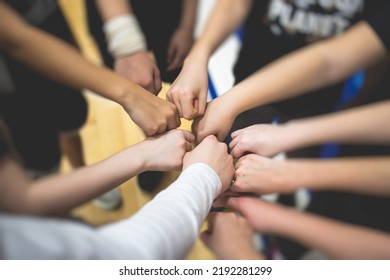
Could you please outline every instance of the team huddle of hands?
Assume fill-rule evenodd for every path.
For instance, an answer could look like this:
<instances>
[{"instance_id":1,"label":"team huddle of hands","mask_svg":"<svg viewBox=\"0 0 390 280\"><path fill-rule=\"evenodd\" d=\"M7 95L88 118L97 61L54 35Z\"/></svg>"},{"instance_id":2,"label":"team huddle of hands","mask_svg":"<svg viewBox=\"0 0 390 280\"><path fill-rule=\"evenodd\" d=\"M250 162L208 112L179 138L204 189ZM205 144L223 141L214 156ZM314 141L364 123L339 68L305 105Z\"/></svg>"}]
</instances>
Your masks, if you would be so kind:
<instances>
[{"instance_id":1,"label":"team huddle of hands","mask_svg":"<svg viewBox=\"0 0 390 280\"><path fill-rule=\"evenodd\" d=\"M210 166L218 175L222 183L222 191L214 206L231 208L240 212L242 216L231 213L211 213L208 219L209 229L201 235L202 239L219 257L228 258L240 258L238 254L242 254L241 258L260 258L260 254L253 249L252 240L253 230L265 232L272 227L272 216L259 220L255 209L279 214L278 210L283 211L282 207L269 204L247 193L265 194L283 191L284 186L282 178L284 170L282 162L277 162L265 156L271 156L279 153L282 146L277 141L283 129L270 125L256 125L234 132L229 147L212 135L206 137L192 150L196 137L190 132L178 129L174 129L158 136L153 136L146 139L142 144L154 146L147 149L157 153L148 155L150 160L146 160L147 169L163 171L168 170L182 170L194 163L202 162ZM227 240L236 234L237 245L233 246L226 246ZM277 176L278 180L273 179Z\"/></svg>"}]
</instances>

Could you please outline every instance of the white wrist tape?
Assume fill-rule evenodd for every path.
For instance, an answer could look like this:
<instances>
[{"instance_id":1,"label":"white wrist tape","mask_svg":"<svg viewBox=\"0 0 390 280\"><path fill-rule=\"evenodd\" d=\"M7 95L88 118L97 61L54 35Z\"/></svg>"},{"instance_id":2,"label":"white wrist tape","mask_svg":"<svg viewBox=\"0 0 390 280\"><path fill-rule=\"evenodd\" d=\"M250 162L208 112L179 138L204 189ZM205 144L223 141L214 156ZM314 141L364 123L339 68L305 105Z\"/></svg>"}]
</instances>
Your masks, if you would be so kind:
<instances>
[{"instance_id":1,"label":"white wrist tape","mask_svg":"<svg viewBox=\"0 0 390 280\"><path fill-rule=\"evenodd\" d=\"M145 38L142 32L138 22L135 16L131 14L127 14L125 15L121 15L113 18L104 24L103 28L106 38L108 45L108 49L111 54L116 58L126 56L147 49L146 42Z\"/></svg>"}]
</instances>

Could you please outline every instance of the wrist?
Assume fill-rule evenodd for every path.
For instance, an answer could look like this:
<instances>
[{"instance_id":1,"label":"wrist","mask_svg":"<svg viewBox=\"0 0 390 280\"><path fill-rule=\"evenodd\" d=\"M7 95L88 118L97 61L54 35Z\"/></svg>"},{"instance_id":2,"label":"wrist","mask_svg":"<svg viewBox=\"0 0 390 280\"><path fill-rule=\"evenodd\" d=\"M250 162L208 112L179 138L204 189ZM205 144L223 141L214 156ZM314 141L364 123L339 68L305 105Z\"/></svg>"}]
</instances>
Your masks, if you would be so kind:
<instances>
[{"instance_id":1,"label":"wrist","mask_svg":"<svg viewBox=\"0 0 390 280\"><path fill-rule=\"evenodd\" d=\"M187 32L191 34L193 34L195 27L194 25L188 24L180 24L177 29L177 30L181 30Z\"/></svg>"},{"instance_id":2,"label":"wrist","mask_svg":"<svg viewBox=\"0 0 390 280\"><path fill-rule=\"evenodd\" d=\"M192 63L197 64L201 64L205 66L207 68L209 60L211 53L209 49L206 45L201 42L195 42L195 43L187 57L185 58L184 63L187 64L191 65Z\"/></svg>"},{"instance_id":3,"label":"wrist","mask_svg":"<svg viewBox=\"0 0 390 280\"><path fill-rule=\"evenodd\" d=\"M224 93L217 98L212 101L221 104L218 106L222 106L227 113L233 118L233 120L240 114L245 111L247 110L242 107L241 100L244 98L240 98L240 94L237 94L234 89L232 89Z\"/></svg>"},{"instance_id":4,"label":"wrist","mask_svg":"<svg viewBox=\"0 0 390 280\"><path fill-rule=\"evenodd\" d=\"M146 172L144 171L149 171L153 169L151 164L153 160L154 159L150 159L147 155L149 155L150 151L150 148L148 144L147 139L146 139L135 145L135 146L137 150L139 157L137 158L136 159L139 164L139 173ZM133 154L131 157L134 158L135 158Z\"/></svg>"},{"instance_id":5,"label":"wrist","mask_svg":"<svg viewBox=\"0 0 390 280\"><path fill-rule=\"evenodd\" d=\"M294 221L296 213L296 210L283 206L281 206L277 205L278 208L276 216L274 213L273 217L272 222L265 228L264 233L273 234L281 236L288 236L288 232L294 227Z\"/></svg>"},{"instance_id":6,"label":"wrist","mask_svg":"<svg viewBox=\"0 0 390 280\"><path fill-rule=\"evenodd\" d=\"M314 144L313 134L311 128L307 126L306 122L302 120L294 120L288 122L285 124L281 125L282 130L285 137L283 137L283 147L285 151L289 151L304 147L308 145Z\"/></svg>"},{"instance_id":7,"label":"wrist","mask_svg":"<svg viewBox=\"0 0 390 280\"><path fill-rule=\"evenodd\" d=\"M108 44L108 49L112 56L116 58L120 57L127 56L140 51L144 51L147 49L146 40L142 32L138 22L136 18L133 14L126 14L117 16L111 19L104 24L103 28Z\"/></svg>"}]
</instances>

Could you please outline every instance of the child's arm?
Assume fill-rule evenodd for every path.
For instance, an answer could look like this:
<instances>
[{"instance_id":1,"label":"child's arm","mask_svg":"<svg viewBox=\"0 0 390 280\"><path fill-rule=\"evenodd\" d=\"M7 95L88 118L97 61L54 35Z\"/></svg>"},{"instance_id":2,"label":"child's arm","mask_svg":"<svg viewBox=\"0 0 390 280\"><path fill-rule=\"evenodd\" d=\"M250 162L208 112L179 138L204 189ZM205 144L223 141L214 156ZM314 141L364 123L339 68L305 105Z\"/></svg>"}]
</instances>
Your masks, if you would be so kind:
<instances>
[{"instance_id":1,"label":"child's arm","mask_svg":"<svg viewBox=\"0 0 390 280\"><path fill-rule=\"evenodd\" d=\"M228 188L233 177L234 170L232 157L227 153L226 145L217 141L215 137L209 137L191 152L186 154L183 163L183 172L177 180L139 211L131 218L97 229L91 228L82 224L55 220L26 218L6 215L0 215L0 247L3 257L7 259L150 259L181 259L185 257L195 241L197 237L201 226L210 209L212 202L218 194Z\"/></svg>"},{"instance_id":2,"label":"child's arm","mask_svg":"<svg viewBox=\"0 0 390 280\"><path fill-rule=\"evenodd\" d=\"M160 73L155 61L148 52L146 39L140 27L136 16L133 11L130 1L126 0L113 0L109 1L103 0L94 0L104 23L103 30L105 34L108 45L108 50L115 60L114 67L115 71L119 74L149 91L155 94L159 93L162 87Z\"/></svg>"},{"instance_id":3,"label":"child's arm","mask_svg":"<svg viewBox=\"0 0 390 280\"><path fill-rule=\"evenodd\" d=\"M277 161L252 154L240 158L236 164L235 181L232 186L232 190L236 192L252 192L260 194L279 193L290 193L304 187L314 190L331 190L358 193L368 195L390 196L390 157L375 157L347 158L328 160L298 159L283 161Z\"/></svg>"},{"instance_id":4,"label":"child's arm","mask_svg":"<svg viewBox=\"0 0 390 280\"><path fill-rule=\"evenodd\" d=\"M167 71L171 71L179 68L183 66L183 62L190 50L194 41L194 31L195 27L198 4L198 0L182 0L182 4L180 21L170 40L169 46L167 52L167 63L168 61Z\"/></svg>"},{"instance_id":5,"label":"child's arm","mask_svg":"<svg viewBox=\"0 0 390 280\"><path fill-rule=\"evenodd\" d=\"M179 111L180 116L189 119L193 119L204 114L206 106L208 88L207 71L207 67L209 59L213 52L222 44L224 40L242 24L251 8L252 0L233 1L227 0L218 0L213 10L201 35L195 43L189 54L184 61L183 69L167 93L167 99L176 105Z\"/></svg>"},{"instance_id":6,"label":"child's arm","mask_svg":"<svg viewBox=\"0 0 390 280\"><path fill-rule=\"evenodd\" d=\"M209 103L205 114L194 126L197 137L197 141L201 141L206 135L217 135L220 140L224 139L229 131L234 120L238 114L261 105L294 97L302 94L340 81L355 71L373 64L386 57L386 50L380 39L368 23L362 22L336 38L327 40L294 52L263 68L218 98Z\"/></svg>"},{"instance_id":7,"label":"child's arm","mask_svg":"<svg viewBox=\"0 0 390 280\"><path fill-rule=\"evenodd\" d=\"M142 128L147 135L152 135L163 132L169 129L176 128L180 123L176 109L172 104L154 96L142 88L115 74L111 70L96 66L88 62L75 50L68 45L53 37L35 28L28 25L12 10L5 3L0 2L0 48L17 60L21 61L42 74L58 82L77 89L85 88L89 89L122 105L134 122Z\"/></svg>"},{"instance_id":8,"label":"child's arm","mask_svg":"<svg viewBox=\"0 0 390 280\"><path fill-rule=\"evenodd\" d=\"M386 233L363 227L340 222L314 215L300 212L296 210L268 203L256 198L236 197L232 197L227 200L227 205L239 211L258 232L269 233L291 239L311 248L316 249L322 252L331 259L390 259L390 235Z\"/></svg>"},{"instance_id":9,"label":"child's arm","mask_svg":"<svg viewBox=\"0 0 390 280\"><path fill-rule=\"evenodd\" d=\"M377 103L335 113L292 121L288 123L277 126L267 125L261 124L252 126L233 132L230 146L232 155L237 158L248 152L257 154L263 156L273 156L281 152L286 152L309 146L313 146L329 142L334 142L352 144L376 144L387 145L390 141L390 129L388 123L390 116L390 101L383 101Z\"/></svg>"},{"instance_id":10,"label":"child's arm","mask_svg":"<svg viewBox=\"0 0 390 280\"><path fill-rule=\"evenodd\" d=\"M208 219L208 229L202 233L201 237L206 246L215 253L218 258L224 260L257 260L266 258L258 252L257 253L253 243L253 229L245 219L235 213L223 213L219 212L217 213L210 213Z\"/></svg>"},{"instance_id":11,"label":"child's arm","mask_svg":"<svg viewBox=\"0 0 390 280\"><path fill-rule=\"evenodd\" d=\"M180 169L185 152L190 150L194 136L187 131L173 130L158 138L149 138L142 142L126 149L94 165L78 169L67 175L52 175L36 181L29 180L22 167L9 157L2 157L0 171L0 211L36 215L52 215L62 213L91 200L119 185L137 174L146 170L157 170L164 171L176 169Z\"/></svg>"}]
</instances>

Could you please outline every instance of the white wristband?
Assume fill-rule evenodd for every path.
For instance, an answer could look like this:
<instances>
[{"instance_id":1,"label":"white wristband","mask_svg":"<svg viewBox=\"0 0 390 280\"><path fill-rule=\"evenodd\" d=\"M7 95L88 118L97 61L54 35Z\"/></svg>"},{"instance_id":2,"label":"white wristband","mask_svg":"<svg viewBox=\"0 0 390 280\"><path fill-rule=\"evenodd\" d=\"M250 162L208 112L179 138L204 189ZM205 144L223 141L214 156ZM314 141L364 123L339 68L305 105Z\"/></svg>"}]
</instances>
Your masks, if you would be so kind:
<instances>
[{"instance_id":1,"label":"white wristband","mask_svg":"<svg viewBox=\"0 0 390 280\"><path fill-rule=\"evenodd\" d=\"M114 17L104 24L103 28L104 34L105 32L109 52L116 58L125 56L130 55L137 52L142 51L147 49L146 42L145 38L142 32L138 22L136 18L133 14L127 14Z\"/></svg>"}]
</instances>

